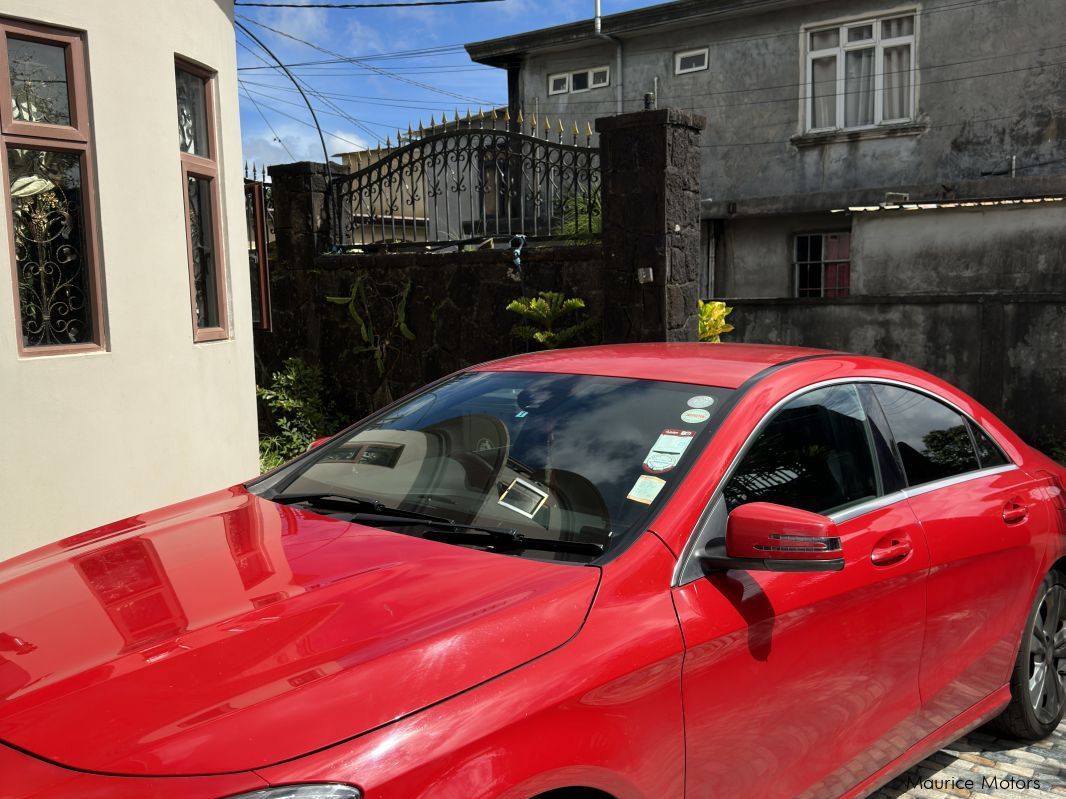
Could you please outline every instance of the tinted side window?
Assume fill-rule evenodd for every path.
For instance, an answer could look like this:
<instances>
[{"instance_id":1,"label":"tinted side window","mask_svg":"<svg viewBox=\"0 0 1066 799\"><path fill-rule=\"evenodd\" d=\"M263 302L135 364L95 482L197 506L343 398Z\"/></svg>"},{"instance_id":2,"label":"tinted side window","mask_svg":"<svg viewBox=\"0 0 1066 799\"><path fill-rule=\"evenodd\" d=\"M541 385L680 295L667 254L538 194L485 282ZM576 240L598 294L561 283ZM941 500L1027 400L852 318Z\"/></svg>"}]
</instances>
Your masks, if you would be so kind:
<instances>
[{"instance_id":1,"label":"tinted side window","mask_svg":"<svg viewBox=\"0 0 1066 799\"><path fill-rule=\"evenodd\" d=\"M848 385L816 390L793 400L776 414L758 437L723 491L729 509L751 502L770 502L824 514L878 496L878 488L869 423L855 387Z\"/></svg>"},{"instance_id":2,"label":"tinted side window","mask_svg":"<svg viewBox=\"0 0 1066 799\"><path fill-rule=\"evenodd\" d=\"M883 409L895 438L909 485L915 486L976 470L979 466L966 419L958 413L941 403L917 392L892 386L878 384L874 386L875 393Z\"/></svg>"},{"instance_id":3,"label":"tinted side window","mask_svg":"<svg viewBox=\"0 0 1066 799\"><path fill-rule=\"evenodd\" d=\"M1009 460L999 447L981 427L971 422L970 427L973 434L980 462L981 468L991 468L1008 464Z\"/></svg>"}]
</instances>

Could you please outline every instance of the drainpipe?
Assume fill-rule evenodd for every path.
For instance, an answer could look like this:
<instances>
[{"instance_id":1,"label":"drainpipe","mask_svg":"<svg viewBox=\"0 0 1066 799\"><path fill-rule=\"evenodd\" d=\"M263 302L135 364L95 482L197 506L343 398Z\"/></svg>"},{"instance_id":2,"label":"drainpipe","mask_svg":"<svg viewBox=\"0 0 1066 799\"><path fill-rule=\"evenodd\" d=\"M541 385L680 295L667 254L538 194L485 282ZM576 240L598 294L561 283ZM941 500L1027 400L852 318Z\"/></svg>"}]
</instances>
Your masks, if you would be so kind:
<instances>
[{"instance_id":1,"label":"drainpipe","mask_svg":"<svg viewBox=\"0 0 1066 799\"><path fill-rule=\"evenodd\" d=\"M623 113L624 107L623 70L624 65L623 52L623 40L618 37L602 33L602 17L601 0L595 0L594 33L596 37L608 41L614 42L616 46L616 64L615 68L616 78L616 111L619 115Z\"/></svg>"}]
</instances>

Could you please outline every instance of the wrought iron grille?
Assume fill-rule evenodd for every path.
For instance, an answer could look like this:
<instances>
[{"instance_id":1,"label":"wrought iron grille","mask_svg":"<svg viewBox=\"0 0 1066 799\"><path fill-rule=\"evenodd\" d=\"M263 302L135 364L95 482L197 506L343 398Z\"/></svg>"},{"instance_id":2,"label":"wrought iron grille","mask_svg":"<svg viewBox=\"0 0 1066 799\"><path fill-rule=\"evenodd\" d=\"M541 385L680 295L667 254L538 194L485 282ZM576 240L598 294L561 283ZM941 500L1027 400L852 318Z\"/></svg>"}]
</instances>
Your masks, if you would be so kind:
<instances>
[{"instance_id":1,"label":"wrought iron grille","mask_svg":"<svg viewBox=\"0 0 1066 799\"><path fill-rule=\"evenodd\" d=\"M358 171L334 180L340 244L347 246L382 245L397 242L423 242L437 244L521 233L531 237L588 237L600 234L600 177L599 148L590 146L591 128L580 146L575 125L571 143L565 143L561 124L554 135L545 119L542 137L534 120L529 133L495 128L495 121L466 120L466 127L415 137L403 146L367 153L372 162Z\"/></svg>"}]
</instances>

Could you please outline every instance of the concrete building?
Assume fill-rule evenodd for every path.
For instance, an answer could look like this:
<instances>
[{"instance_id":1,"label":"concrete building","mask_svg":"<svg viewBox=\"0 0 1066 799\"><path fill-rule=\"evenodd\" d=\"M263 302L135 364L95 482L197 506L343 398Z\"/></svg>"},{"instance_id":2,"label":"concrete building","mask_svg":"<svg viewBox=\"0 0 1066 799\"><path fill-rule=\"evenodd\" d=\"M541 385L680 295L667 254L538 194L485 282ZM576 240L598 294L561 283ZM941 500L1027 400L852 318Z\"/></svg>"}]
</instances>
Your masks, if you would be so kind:
<instances>
[{"instance_id":1,"label":"concrete building","mask_svg":"<svg viewBox=\"0 0 1066 799\"><path fill-rule=\"evenodd\" d=\"M185 0L181 2L6 0L0 19L0 132L5 189L0 205L0 266L11 278L0 280L0 417L3 421L0 496L5 503L0 558L124 517L241 481L257 473L257 458L250 291L246 251L232 0Z\"/></svg>"},{"instance_id":2,"label":"concrete building","mask_svg":"<svg viewBox=\"0 0 1066 799\"><path fill-rule=\"evenodd\" d=\"M703 297L803 298L1010 291L1017 293L1066 292L1066 123L1066 25L1060 0L924 0L920 4L885 0L679 0L675 2L466 46L472 60L508 70L510 105L570 121L637 110L649 102L706 116L702 159Z\"/></svg>"}]
</instances>

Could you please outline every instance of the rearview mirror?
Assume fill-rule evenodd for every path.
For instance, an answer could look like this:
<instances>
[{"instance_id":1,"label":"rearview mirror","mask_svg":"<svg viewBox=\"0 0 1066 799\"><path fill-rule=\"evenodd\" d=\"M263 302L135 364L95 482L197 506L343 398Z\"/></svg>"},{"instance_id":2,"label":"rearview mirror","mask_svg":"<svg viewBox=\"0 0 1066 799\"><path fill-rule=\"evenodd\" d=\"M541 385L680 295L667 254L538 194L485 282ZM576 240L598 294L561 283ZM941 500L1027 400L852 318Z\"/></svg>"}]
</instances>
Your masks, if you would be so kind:
<instances>
[{"instance_id":1,"label":"rearview mirror","mask_svg":"<svg viewBox=\"0 0 1066 799\"><path fill-rule=\"evenodd\" d=\"M769 503L750 503L736 508L729 514L724 546L708 546L700 558L705 571L713 571L734 569L783 572L808 572L841 571L844 566L842 547L834 522L828 517L802 510Z\"/></svg>"}]
</instances>

